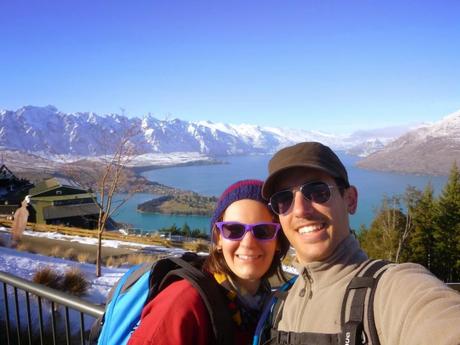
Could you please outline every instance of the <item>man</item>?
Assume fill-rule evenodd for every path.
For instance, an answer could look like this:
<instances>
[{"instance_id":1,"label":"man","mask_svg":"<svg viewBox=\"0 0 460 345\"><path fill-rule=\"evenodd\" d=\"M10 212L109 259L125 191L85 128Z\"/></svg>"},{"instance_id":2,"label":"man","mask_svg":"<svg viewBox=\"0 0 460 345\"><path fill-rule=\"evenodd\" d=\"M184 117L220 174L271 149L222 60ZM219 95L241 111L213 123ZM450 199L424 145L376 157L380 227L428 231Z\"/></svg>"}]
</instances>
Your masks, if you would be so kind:
<instances>
[{"instance_id":1,"label":"man","mask_svg":"<svg viewBox=\"0 0 460 345\"><path fill-rule=\"evenodd\" d=\"M363 321L364 332L357 323L350 319L351 312L341 314L342 303L349 283L364 267L369 268L369 261L349 228L349 215L357 211L358 191L349 182L347 172L340 160L330 148L319 143L306 142L279 150L269 162L269 175L263 186L263 196L268 199L274 212L278 214L285 234L296 251L299 276L286 295L280 294L269 320L272 329L265 336L265 344L379 344L383 345L412 344L460 344L460 294L446 286L422 266L414 264L391 264L382 275L374 274L379 278L373 299L373 308L367 309L368 299L365 307L355 308L347 303L347 308L365 320L369 317L374 323ZM357 331L353 336L346 326ZM377 339L370 337L371 333L376 335ZM370 332L370 326L377 331ZM359 293L354 290L351 295Z\"/></svg>"}]
</instances>

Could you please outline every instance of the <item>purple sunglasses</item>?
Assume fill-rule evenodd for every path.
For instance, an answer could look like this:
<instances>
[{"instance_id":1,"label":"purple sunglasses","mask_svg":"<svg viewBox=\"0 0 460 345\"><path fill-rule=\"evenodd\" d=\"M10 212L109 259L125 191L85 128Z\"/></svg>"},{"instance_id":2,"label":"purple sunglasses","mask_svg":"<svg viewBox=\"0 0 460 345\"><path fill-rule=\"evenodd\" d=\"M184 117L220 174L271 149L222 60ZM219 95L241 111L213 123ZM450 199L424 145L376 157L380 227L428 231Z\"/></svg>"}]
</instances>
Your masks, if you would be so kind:
<instances>
[{"instance_id":1,"label":"purple sunglasses","mask_svg":"<svg viewBox=\"0 0 460 345\"><path fill-rule=\"evenodd\" d=\"M251 231L255 238L260 241L267 241L272 240L276 237L277 233L281 227L279 223L264 222L252 224L247 224L231 221L223 221L221 222L217 222L215 223L217 227L224 238L229 240L238 241L242 240L245 234L249 231Z\"/></svg>"}]
</instances>

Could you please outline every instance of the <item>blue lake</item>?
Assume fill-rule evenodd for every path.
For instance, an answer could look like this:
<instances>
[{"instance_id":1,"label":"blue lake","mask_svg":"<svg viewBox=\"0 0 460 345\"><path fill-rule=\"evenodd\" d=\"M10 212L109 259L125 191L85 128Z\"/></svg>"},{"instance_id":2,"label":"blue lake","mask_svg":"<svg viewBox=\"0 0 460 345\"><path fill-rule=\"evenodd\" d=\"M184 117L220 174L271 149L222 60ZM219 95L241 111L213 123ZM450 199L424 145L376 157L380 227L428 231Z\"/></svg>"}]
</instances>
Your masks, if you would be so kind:
<instances>
[{"instance_id":1,"label":"blue lake","mask_svg":"<svg viewBox=\"0 0 460 345\"><path fill-rule=\"evenodd\" d=\"M143 173L146 178L166 185L197 192L204 195L213 196L219 196L228 185L240 179L254 178L265 179L267 175L267 165L271 156L265 155L247 156L218 157L219 160L227 162L226 164L198 166L174 167L154 170ZM358 158L339 152L338 154L348 170L350 182L358 188L359 197L357 213L351 217L351 227L358 230L361 224L369 226L384 195L390 196L403 193L408 185L423 189L428 182L432 183L436 193L439 193L447 181L447 177L403 174L379 172L361 169L354 166ZM129 199L114 218L119 221L125 222L145 231L154 231L163 227L168 227L174 224L181 226L186 223L192 228L198 228L208 232L209 226L209 218L201 216L174 216L158 214L148 214L136 212L136 205L154 197L150 194L137 194Z\"/></svg>"}]
</instances>

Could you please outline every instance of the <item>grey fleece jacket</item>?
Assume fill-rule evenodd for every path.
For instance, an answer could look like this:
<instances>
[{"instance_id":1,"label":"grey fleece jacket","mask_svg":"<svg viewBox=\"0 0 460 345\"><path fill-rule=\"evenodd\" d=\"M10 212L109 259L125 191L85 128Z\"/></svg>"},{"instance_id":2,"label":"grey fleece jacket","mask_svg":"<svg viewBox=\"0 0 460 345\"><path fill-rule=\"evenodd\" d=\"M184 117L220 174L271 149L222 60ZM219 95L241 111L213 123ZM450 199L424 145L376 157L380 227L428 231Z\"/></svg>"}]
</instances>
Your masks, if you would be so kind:
<instances>
[{"instance_id":1,"label":"grey fleece jacket","mask_svg":"<svg viewBox=\"0 0 460 345\"><path fill-rule=\"evenodd\" d=\"M460 345L460 294L445 285L421 265L406 263L392 265L382 276L377 287L374 304L375 322L381 345L440 344ZM297 266L300 275L288 294L283 307L279 309L280 315L275 316L275 320L281 317L278 327L279 330L295 332L339 333L341 329L340 320L340 311L344 294L349 281L354 277L367 258L355 237L351 235L339 245L338 250L326 261ZM367 323L365 327L368 334Z\"/></svg>"}]
</instances>

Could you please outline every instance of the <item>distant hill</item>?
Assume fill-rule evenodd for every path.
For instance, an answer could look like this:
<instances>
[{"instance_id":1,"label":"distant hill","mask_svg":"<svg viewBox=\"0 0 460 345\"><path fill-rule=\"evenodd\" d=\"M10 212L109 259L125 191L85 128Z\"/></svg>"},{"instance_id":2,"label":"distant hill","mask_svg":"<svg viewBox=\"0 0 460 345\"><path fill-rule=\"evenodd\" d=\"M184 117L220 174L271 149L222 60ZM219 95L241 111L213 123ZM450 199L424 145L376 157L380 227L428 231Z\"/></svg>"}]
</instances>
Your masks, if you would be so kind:
<instances>
[{"instance_id":1,"label":"distant hill","mask_svg":"<svg viewBox=\"0 0 460 345\"><path fill-rule=\"evenodd\" d=\"M156 198L138 205L137 210L141 212L188 215L200 215L211 216L217 202L217 198L204 196L194 193L186 193L174 196L168 195Z\"/></svg>"},{"instance_id":2,"label":"distant hill","mask_svg":"<svg viewBox=\"0 0 460 345\"><path fill-rule=\"evenodd\" d=\"M426 125L417 129L410 131L387 145L381 150L370 155L357 163L358 167L375 170L422 174L439 175L447 175L455 160L460 168L460 110L447 116L440 121L430 125Z\"/></svg>"}]
</instances>

